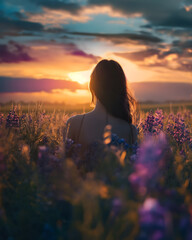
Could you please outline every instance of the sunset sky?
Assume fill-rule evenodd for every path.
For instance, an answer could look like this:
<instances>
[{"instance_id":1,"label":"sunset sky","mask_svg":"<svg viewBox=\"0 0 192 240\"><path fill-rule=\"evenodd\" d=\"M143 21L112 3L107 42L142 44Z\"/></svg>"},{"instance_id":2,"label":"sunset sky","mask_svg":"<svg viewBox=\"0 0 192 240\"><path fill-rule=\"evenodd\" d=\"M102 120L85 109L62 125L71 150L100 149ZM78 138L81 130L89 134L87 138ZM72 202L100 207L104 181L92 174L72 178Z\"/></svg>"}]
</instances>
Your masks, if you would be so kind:
<instances>
[{"instance_id":1,"label":"sunset sky","mask_svg":"<svg viewBox=\"0 0 192 240\"><path fill-rule=\"evenodd\" d=\"M97 62L103 58L114 59L121 64L125 72L130 87L139 101L192 100L192 0L84 0L0 0L0 102L5 102L10 100L64 102L72 104L90 102L91 98L88 89L88 85L90 74Z\"/></svg>"}]
</instances>

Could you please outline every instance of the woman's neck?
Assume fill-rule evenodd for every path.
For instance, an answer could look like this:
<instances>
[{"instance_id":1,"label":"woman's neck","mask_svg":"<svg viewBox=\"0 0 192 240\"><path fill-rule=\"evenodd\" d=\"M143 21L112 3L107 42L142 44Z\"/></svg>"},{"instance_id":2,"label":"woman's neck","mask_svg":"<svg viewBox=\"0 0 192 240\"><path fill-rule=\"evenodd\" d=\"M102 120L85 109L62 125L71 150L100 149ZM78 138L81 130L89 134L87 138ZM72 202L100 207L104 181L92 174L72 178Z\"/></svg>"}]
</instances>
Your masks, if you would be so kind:
<instances>
[{"instance_id":1,"label":"woman's neck","mask_svg":"<svg viewBox=\"0 0 192 240\"><path fill-rule=\"evenodd\" d=\"M101 103L101 102L97 100L96 105L94 111L94 112L101 113L106 113L106 109L105 108Z\"/></svg>"}]
</instances>

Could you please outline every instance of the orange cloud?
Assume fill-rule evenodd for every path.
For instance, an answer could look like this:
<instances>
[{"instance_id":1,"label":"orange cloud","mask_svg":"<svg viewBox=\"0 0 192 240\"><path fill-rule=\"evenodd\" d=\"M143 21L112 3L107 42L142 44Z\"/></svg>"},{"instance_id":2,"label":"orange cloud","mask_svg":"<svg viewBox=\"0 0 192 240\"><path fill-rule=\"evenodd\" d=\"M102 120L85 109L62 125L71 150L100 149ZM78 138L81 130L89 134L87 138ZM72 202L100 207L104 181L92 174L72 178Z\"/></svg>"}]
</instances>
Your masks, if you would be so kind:
<instances>
[{"instance_id":1,"label":"orange cloud","mask_svg":"<svg viewBox=\"0 0 192 240\"><path fill-rule=\"evenodd\" d=\"M65 44L57 45L42 43L38 43L31 48L30 55L31 57L38 60L31 62L23 62L20 64L15 63L9 64L4 63L0 65L0 71L2 76L17 77L40 78L63 79L69 79L68 72L73 72L84 71L89 69L98 61L98 57L90 54L86 54L86 53L78 49L75 45L71 44Z\"/></svg>"},{"instance_id":2,"label":"orange cloud","mask_svg":"<svg viewBox=\"0 0 192 240\"><path fill-rule=\"evenodd\" d=\"M72 13L68 11L62 10L58 10L46 8L44 7L43 9L44 13L35 14L27 13L29 21L34 22L40 23L44 25L48 24L53 26L51 27L60 27L61 24L68 24L70 20L77 22L85 23L92 19L92 15L106 14L107 15L111 17L118 18L139 17L143 16L139 13L129 14L124 14L118 10L114 10L111 6L93 6L89 7L85 6L87 7L82 7L77 14ZM116 22L116 24L122 24L123 21L119 21L121 22Z\"/></svg>"},{"instance_id":3,"label":"orange cloud","mask_svg":"<svg viewBox=\"0 0 192 240\"><path fill-rule=\"evenodd\" d=\"M50 24L53 26L51 27L59 27L61 23L62 24L67 24L70 20L78 22L87 22L91 19L90 16L82 14L78 15L75 15L67 11L61 10L52 10L47 8L43 8L44 12L39 14L32 14L28 13L28 20L32 22L35 22L43 24L43 25Z\"/></svg>"}]
</instances>

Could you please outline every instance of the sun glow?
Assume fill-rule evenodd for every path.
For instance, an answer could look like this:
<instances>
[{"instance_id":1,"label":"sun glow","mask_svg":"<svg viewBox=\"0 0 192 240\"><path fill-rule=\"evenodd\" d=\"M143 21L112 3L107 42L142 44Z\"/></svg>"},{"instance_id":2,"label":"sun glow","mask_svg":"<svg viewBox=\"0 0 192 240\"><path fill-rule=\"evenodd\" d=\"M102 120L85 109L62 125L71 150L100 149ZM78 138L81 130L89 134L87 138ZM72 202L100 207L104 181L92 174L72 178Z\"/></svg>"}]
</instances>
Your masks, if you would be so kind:
<instances>
[{"instance_id":1,"label":"sun glow","mask_svg":"<svg viewBox=\"0 0 192 240\"><path fill-rule=\"evenodd\" d=\"M71 80L79 83L82 84L88 83L90 79L90 77L92 70L86 70L88 71L73 72L69 73L68 75Z\"/></svg>"}]
</instances>

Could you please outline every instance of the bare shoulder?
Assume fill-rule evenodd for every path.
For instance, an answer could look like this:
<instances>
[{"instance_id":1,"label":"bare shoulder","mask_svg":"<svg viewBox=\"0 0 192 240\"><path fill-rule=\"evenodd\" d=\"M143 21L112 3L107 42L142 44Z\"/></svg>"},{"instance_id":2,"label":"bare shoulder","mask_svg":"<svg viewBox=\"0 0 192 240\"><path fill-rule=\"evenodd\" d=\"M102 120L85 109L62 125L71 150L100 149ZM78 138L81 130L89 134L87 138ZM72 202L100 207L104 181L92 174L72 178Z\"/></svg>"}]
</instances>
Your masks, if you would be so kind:
<instances>
[{"instance_id":1,"label":"bare shoulder","mask_svg":"<svg viewBox=\"0 0 192 240\"><path fill-rule=\"evenodd\" d=\"M76 115L71 117L67 120L66 127L67 125L66 129L67 133L66 132L67 138L70 138L74 140L76 139L77 133L80 127L81 122L83 118L83 115L82 114L78 114L80 115Z\"/></svg>"},{"instance_id":2,"label":"bare shoulder","mask_svg":"<svg viewBox=\"0 0 192 240\"><path fill-rule=\"evenodd\" d=\"M78 114L80 115L76 115L71 117L67 120L67 125L70 125L72 127L78 125L79 123L82 119L84 115L82 114Z\"/></svg>"}]
</instances>

